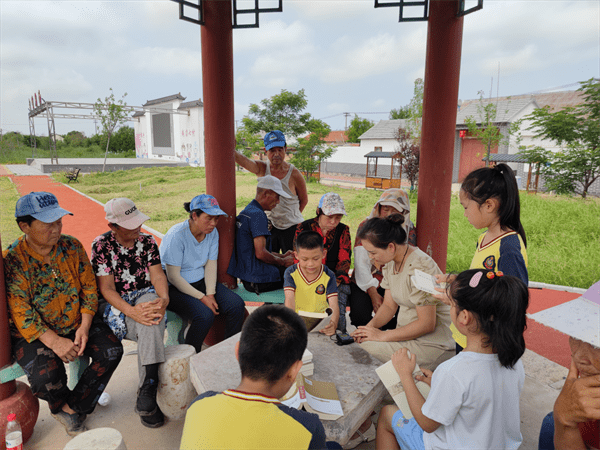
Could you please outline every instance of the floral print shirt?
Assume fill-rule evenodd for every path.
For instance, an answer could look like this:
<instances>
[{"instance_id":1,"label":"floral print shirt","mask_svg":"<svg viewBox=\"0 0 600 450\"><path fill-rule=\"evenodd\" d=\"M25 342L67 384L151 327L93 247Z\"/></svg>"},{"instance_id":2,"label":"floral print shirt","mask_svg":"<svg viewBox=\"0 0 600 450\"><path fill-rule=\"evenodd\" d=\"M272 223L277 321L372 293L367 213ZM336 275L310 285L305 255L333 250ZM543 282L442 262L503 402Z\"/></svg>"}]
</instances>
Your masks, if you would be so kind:
<instances>
[{"instance_id":1,"label":"floral print shirt","mask_svg":"<svg viewBox=\"0 0 600 450\"><path fill-rule=\"evenodd\" d=\"M113 275L116 289L120 296L131 305L135 305L138 298L147 293L155 291L151 283L150 266L161 264L158 246L151 235L140 233L139 237L132 248L123 247L117 240L113 232L109 231L97 237L92 244L92 262L95 274L99 277ZM110 304L103 311L103 318L116 336L121 340L127 335L127 328L124 313Z\"/></svg>"},{"instance_id":2,"label":"floral print shirt","mask_svg":"<svg viewBox=\"0 0 600 450\"><path fill-rule=\"evenodd\" d=\"M152 287L149 270L152 265L161 265L159 250L154 238L150 235L141 233L133 248L127 248L118 243L111 230L97 237L92 244L92 264L97 277L113 275L116 289L122 297L130 292Z\"/></svg>"},{"instance_id":3,"label":"floral print shirt","mask_svg":"<svg viewBox=\"0 0 600 450\"><path fill-rule=\"evenodd\" d=\"M27 243L24 234L12 244L3 254L11 334L18 338L23 337L29 342L33 342L50 329L62 337L80 328L82 314L94 315L97 309L98 301L96 282L89 259L81 243L72 236L62 235L49 255L50 263L44 263L44 257L33 250Z\"/></svg>"}]
</instances>

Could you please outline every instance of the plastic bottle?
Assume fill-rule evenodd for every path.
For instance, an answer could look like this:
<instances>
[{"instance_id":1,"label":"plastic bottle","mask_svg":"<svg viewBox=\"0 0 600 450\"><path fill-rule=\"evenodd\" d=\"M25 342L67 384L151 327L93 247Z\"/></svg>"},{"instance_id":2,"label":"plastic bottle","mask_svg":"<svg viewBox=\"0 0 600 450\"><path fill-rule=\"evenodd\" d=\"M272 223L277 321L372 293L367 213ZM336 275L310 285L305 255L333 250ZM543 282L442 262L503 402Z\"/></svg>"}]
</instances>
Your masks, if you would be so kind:
<instances>
[{"instance_id":1,"label":"plastic bottle","mask_svg":"<svg viewBox=\"0 0 600 450\"><path fill-rule=\"evenodd\" d=\"M20 426L16 418L16 414L12 413L7 416L6 435L5 433L6 450L23 450L23 444L22 431Z\"/></svg>"}]
</instances>

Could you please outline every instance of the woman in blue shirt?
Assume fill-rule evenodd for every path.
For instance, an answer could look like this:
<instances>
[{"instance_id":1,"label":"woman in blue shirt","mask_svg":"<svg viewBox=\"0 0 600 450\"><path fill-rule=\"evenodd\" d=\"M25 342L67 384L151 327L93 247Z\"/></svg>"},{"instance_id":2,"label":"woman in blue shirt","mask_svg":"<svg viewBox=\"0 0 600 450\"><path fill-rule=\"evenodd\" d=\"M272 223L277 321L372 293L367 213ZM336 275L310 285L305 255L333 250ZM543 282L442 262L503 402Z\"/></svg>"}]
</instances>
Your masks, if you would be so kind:
<instances>
[{"instance_id":1,"label":"woman in blue shirt","mask_svg":"<svg viewBox=\"0 0 600 450\"><path fill-rule=\"evenodd\" d=\"M224 315L226 320L225 337L227 338L240 331L243 322L245 306L242 298L221 284L217 282L217 265L219 236L216 226L220 216L227 214L219 208L217 200L210 195L202 194L193 198L191 202L184 203L184 208L189 214L189 219L170 228L162 241L160 248L161 260L170 284L169 289L170 302L168 308L186 320L190 320L191 324L186 336L185 343L194 346L197 352L201 351L202 344L212 325L216 315Z\"/></svg>"}]
</instances>

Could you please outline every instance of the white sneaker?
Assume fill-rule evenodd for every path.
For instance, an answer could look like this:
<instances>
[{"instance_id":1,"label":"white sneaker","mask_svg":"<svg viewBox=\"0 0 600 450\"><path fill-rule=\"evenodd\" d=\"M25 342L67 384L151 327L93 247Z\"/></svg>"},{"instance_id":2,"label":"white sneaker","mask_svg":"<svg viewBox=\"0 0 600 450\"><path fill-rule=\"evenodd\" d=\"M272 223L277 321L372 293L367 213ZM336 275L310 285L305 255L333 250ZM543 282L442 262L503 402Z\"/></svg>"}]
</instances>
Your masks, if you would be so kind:
<instances>
[{"instance_id":1,"label":"white sneaker","mask_svg":"<svg viewBox=\"0 0 600 450\"><path fill-rule=\"evenodd\" d=\"M375 426L372 422L370 426L364 433L359 430L357 432L359 436L355 438L348 441L342 448L346 450L352 449L364 442L370 442L376 438L376 430Z\"/></svg>"}]
</instances>

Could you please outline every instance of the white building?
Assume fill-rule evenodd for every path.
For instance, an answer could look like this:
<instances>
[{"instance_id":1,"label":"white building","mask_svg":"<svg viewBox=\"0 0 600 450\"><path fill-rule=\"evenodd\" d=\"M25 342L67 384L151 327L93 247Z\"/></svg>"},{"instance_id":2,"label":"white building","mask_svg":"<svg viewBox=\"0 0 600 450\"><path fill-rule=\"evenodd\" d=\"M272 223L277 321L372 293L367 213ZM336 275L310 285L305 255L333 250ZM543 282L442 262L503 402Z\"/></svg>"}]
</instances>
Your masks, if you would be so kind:
<instances>
[{"instance_id":1,"label":"white building","mask_svg":"<svg viewBox=\"0 0 600 450\"><path fill-rule=\"evenodd\" d=\"M204 153L204 134L203 103L199 100L184 102L185 98L179 94L148 101L143 106L145 111L133 114L134 122L136 153L137 158L160 158L175 161L183 161L193 165L204 166L205 162Z\"/></svg>"}]
</instances>

